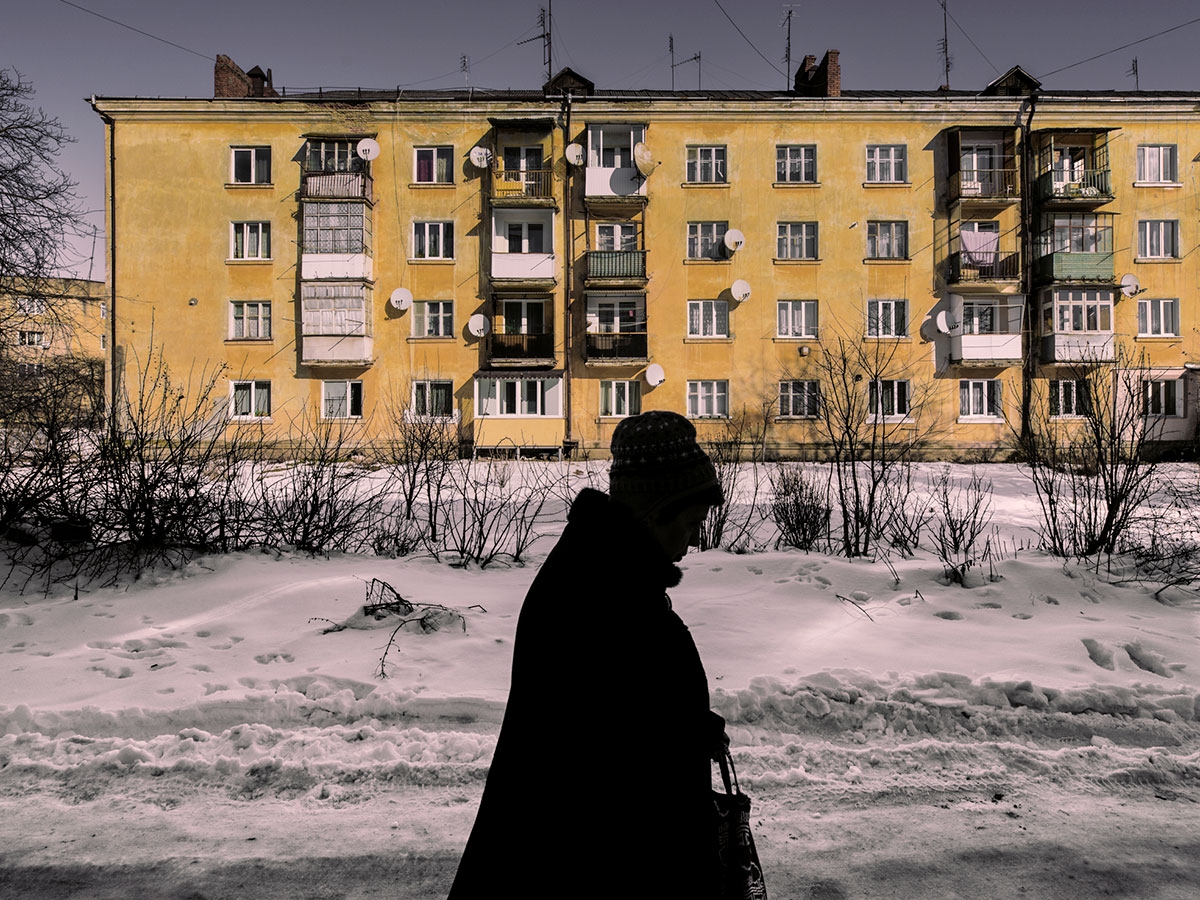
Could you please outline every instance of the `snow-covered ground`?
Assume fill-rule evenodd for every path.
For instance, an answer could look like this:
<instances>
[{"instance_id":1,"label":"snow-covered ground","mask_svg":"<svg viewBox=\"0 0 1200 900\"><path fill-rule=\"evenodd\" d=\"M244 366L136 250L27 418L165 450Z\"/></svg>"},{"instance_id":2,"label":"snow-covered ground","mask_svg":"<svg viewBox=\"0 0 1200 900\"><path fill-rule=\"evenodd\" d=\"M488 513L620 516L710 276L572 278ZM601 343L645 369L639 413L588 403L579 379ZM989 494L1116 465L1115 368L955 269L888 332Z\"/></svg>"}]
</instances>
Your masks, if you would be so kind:
<instances>
[{"instance_id":1,"label":"snow-covered ground","mask_svg":"<svg viewBox=\"0 0 1200 900\"><path fill-rule=\"evenodd\" d=\"M709 674L713 706L727 719L741 782L760 816L757 837L774 897L1096 896L1107 883L1120 897L1192 897L1200 876L1200 604L1192 594L1154 589L1034 550L1036 518L1028 484L1016 466L993 466L995 520L1005 552L965 587L948 585L928 551L885 563L784 551L739 555L716 550L688 556L672 601L694 635ZM258 888L256 896L362 896L339 875L336 888L318 888L335 868L312 859L378 852L394 866L381 876L403 897L443 896L471 822L503 709L517 612L537 561L552 547L553 533L536 544L531 566L459 570L429 559L307 558L263 553L206 559L120 587L0 597L0 894L16 896L128 896L102 891L118 862L156 873L141 883L126 870L126 890L147 897L185 882L154 867L217 859L224 869L254 859L281 893ZM380 679L380 658L399 619L359 616L372 577L387 582L410 602L451 607L463 615L428 633L414 622L397 634ZM595 609L596 629L637 628L636 609ZM1096 876L1125 846L1137 860L1137 880ZM1069 845L1097 855L1083 867L1052 862L1048 847ZM1021 853L1021 879L1009 857L1018 828L1045 836ZM245 896L208 870L202 896ZM962 852L941 881L929 881L949 847ZM613 688L611 715L643 699ZM545 785L545 803L568 802L570 786ZM270 865L287 860L308 874L298 881ZM878 868L901 854L914 872ZM95 867L63 882L63 865ZM570 755L574 748L559 742L544 753ZM1154 834L1162 846L1132 851ZM547 709L549 721L574 711ZM638 735L622 736L635 755Z\"/></svg>"}]
</instances>

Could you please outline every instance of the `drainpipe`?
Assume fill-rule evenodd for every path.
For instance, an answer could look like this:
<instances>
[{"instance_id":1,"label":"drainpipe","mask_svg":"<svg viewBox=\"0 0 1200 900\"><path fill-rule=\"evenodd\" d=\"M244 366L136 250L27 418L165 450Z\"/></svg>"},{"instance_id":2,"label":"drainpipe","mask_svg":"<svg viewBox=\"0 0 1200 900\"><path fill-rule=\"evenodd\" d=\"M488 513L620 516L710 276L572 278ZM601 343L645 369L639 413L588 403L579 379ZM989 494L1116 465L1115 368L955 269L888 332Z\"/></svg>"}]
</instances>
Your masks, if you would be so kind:
<instances>
[{"instance_id":1,"label":"drainpipe","mask_svg":"<svg viewBox=\"0 0 1200 900\"><path fill-rule=\"evenodd\" d=\"M563 398L565 419L564 440L564 451L572 450L574 444L572 428L573 407L572 400L572 355L573 349L572 318L570 298L573 290L572 269L571 214L572 182L572 165L564 163L563 231L564 285L563 296L563 328L564 349ZM563 139L562 144L564 151L570 141L571 119L571 92L567 91L563 94L560 120Z\"/></svg>"},{"instance_id":2,"label":"drainpipe","mask_svg":"<svg viewBox=\"0 0 1200 900\"><path fill-rule=\"evenodd\" d=\"M96 109L94 95L90 102L105 124L108 137L108 185L106 234L108 249L107 276L108 284L108 349L107 353L108 407L106 416L113 424L118 411L119 387L118 365L123 365L122 354L117 344L117 312L115 214L115 119Z\"/></svg>"},{"instance_id":3,"label":"drainpipe","mask_svg":"<svg viewBox=\"0 0 1200 900\"><path fill-rule=\"evenodd\" d=\"M1022 243L1025 297L1024 330L1029 340L1023 357L1020 426L1020 438L1023 445L1031 434L1032 385L1040 354L1036 333L1039 319L1034 294L1034 252L1035 248L1033 200L1034 193L1035 163L1032 144L1032 123L1036 109L1036 93L1031 93L1028 98L1027 114L1021 125L1022 163L1021 179Z\"/></svg>"}]
</instances>

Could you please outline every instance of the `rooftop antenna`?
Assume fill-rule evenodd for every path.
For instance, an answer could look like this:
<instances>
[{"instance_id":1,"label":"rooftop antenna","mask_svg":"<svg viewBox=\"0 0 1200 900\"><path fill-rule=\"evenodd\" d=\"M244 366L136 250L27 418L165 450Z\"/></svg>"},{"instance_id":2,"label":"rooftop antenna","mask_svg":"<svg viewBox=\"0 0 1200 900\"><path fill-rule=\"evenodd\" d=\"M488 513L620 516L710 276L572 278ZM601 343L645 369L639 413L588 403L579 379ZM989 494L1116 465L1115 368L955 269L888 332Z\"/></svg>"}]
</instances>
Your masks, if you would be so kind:
<instances>
[{"instance_id":1,"label":"rooftop antenna","mask_svg":"<svg viewBox=\"0 0 1200 900\"><path fill-rule=\"evenodd\" d=\"M673 34L669 34L668 39L669 50L671 62L671 87L672 93L675 89L674 78L675 61L674 56L674 47Z\"/></svg>"},{"instance_id":2,"label":"rooftop antenna","mask_svg":"<svg viewBox=\"0 0 1200 900\"><path fill-rule=\"evenodd\" d=\"M672 90L674 90L674 68L678 65L682 65L694 61L698 63L698 82L697 89L701 90L701 53L697 52L696 54L689 58L678 63L672 62ZM673 60L673 52L672 57Z\"/></svg>"},{"instance_id":3,"label":"rooftop antenna","mask_svg":"<svg viewBox=\"0 0 1200 900\"><path fill-rule=\"evenodd\" d=\"M1125 74L1134 78L1135 82L1135 92L1140 90L1139 82L1138 63L1137 57L1134 57L1129 71Z\"/></svg>"},{"instance_id":4,"label":"rooftop antenna","mask_svg":"<svg viewBox=\"0 0 1200 900\"><path fill-rule=\"evenodd\" d=\"M950 86L950 71L952 67L952 61L949 49L948 36L948 21L947 0L940 0L940 4L943 10L943 37L939 43L939 50L944 62L944 82L943 86L945 90L949 90Z\"/></svg>"},{"instance_id":5,"label":"rooftop antenna","mask_svg":"<svg viewBox=\"0 0 1200 900\"><path fill-rule=\"evenodd\" d=\"M541 28L541 33L518 42L518 45L527 43L537 40L542 40L544 49L544 62L547 74L547 82L551 79L553 74L551 69L552 45L551 25L552 21L552 0L549 1L550 12L544 7L539 10L538 23Z\"/></svg>"},{"instance_id":6,"label":"rooftop antenna","mask_svg":"<svg viewBox=\"0 0 1200 900\"><path fill-rule=\"evenodd\" d=\"M785 62L785 90L792 89L791 58L791 27L793 10L799 8L799 4L789 4L784 6L785 11L783 20L780 24L780 27L786 27L787 31L784 62Z\"/></svg>"},{"instance_id":7,"label":"rooftop antenna","mask_svg":"<svg viewBox=\"0 0 1200 900\"><path fill-rule=\"evenodd\" d=\"M469 86L470 70L470 59L468 55L464 54L460 56L460 70L464 75L464 83Z\"/></svg>"}]
</instances>

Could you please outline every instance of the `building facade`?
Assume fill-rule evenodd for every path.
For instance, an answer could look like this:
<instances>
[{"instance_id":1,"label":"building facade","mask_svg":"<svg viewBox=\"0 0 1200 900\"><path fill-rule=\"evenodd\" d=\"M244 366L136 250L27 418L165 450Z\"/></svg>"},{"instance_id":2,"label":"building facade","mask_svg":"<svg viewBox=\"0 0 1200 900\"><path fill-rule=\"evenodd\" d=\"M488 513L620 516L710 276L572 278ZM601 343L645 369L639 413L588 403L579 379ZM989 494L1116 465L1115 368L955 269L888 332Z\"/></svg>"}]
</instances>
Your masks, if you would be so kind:
<instances>
[{"instance_id":1,"label":"building facade","mask_svg":"<svg viewBox=\"0 0 1200 900\"><path fill-rule=\"evenodd\" d=\"M252 421L282 435L299 420L336 420L375 435L397 420L438 421L456 429L463 451L579 452L602 456L621 417L650 408L673 409L695 419L702 438L717 438L742 416L762 427L769 452L784 457L819 456L827 442L822 407L838 376L855 385L870 421L915 434L929 456L960 458L1004 453L1031 415L1076 416L1085 400L1080 371L1092 366L1141 366L1136 401L1165 444L1190 445L1200 423L1196 155L1200 148L1200 93L1050 92L1017 68L980 91L841 91L838 54L820 60L805 58L792 91L606 91L566 69L538 91L335 91L288 95L257 68L246 73L219 57L214 100L95 98L108 146L109 301L114 378L127 377L158 347L173 368L220 367L232 429Z\"/></svg>"}]
</instances>

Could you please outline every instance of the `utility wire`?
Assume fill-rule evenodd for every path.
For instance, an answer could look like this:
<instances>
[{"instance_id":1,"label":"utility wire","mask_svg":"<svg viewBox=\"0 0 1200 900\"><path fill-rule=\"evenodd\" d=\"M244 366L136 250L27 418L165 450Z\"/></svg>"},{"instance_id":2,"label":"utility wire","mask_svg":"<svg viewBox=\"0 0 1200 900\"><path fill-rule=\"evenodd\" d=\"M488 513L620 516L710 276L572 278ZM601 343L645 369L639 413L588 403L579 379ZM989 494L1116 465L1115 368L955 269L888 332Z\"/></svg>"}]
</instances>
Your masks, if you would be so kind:
<instances>
[{"instance_id":1,"label":"utility wire","mask_svg":"<svg viewBox=\"0 0 1200 900\"><path fill-rule=\"evenodd\" d=\"M208 60L215 60L214 55L202 53L132 26L67 0L59 0L64 4L144 36Z\"/></svg>"},{"instance_id":2,"label":"utility wire","mask_svg":"<svg viewBox=\"0 0 1200 900\"><path fill-rule=\"evenodd\" d=\"M970 34L963 27L954 17L949 11L946 3L942 0L934 0L939 4L950 20L958 29L989 66L991 66L997 74L1001 74L1000 70L996 67L972 38Z\"/></svg>"},{"instance_id":3,"label":"utility wire","mask_svg":"<svg viewBox=\"0 0 1200 900\"><path fill-rule=\"evenodd\" d=\"M536 26L532 26L524 31L520 35L491 53L479 58L470 57L470 65L474 67L492 58L517 43ZM454 71L440 75L411 82L401 83L397 87L408 87L436 81L461 74L461 68L456 68Z\"/></svg>"},{"instance_id":4,"label":"utility wire","mask_svg":"<svg viewBox=\"0 0 1200 900\"><path fill-rule=\"evenodd\" d=\"M1112 54L1169 33L1200 22L1200 17L1191 20L1148 36L1128 43L1072 64L1047 72L1039 77L1043 79L1070 69Z\"/></svg>"},{"instance_id":5,"label":"utility wire","mask_svg":"<svg viewBox=\"0 0 1200 900\"><path fill-rule=\"evenodd\" d=\"M754 45L728 13L721 4L719 0L714 0L714 2L725 17L749 45L759 57L763 59L774 71L787 77L787 73L783 72Z\"/></svg>"}]
</instances>

